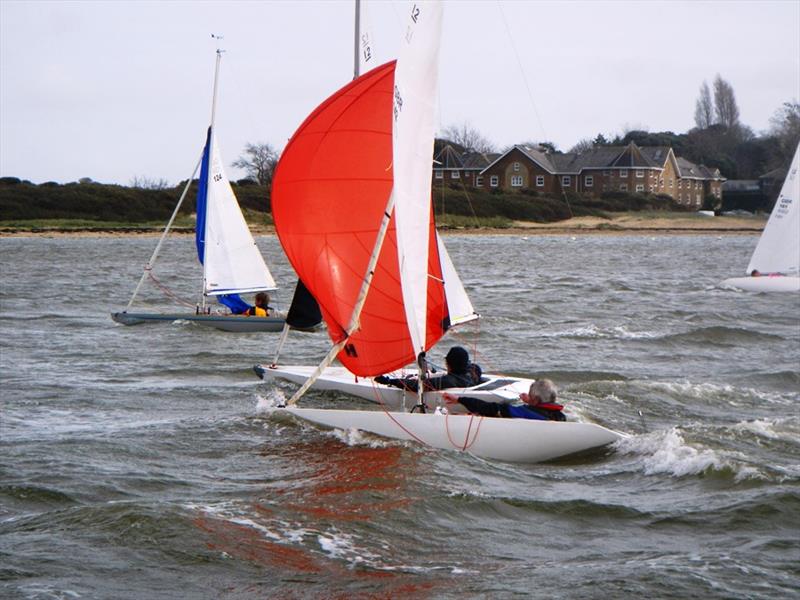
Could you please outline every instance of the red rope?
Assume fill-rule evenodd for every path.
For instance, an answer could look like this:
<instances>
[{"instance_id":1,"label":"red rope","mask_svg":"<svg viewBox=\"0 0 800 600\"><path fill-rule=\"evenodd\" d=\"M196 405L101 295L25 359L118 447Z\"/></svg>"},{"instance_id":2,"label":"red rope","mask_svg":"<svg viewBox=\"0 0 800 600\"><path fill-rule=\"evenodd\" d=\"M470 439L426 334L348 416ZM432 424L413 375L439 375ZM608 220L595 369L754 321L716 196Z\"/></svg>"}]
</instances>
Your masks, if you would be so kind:
<instances>
[{"instance_id":1,"label":"red rope","mask_svg":"<svg viewBox=\"0 0 800 600\"><path fill-rule=\"evenodd\" d=\"M459 447L453 440L449 428L449 412L445 414L445 424L448 440L454 448L465 451L473 445L477 439L480 428L484 417L480 417L472 440L470 442L469 437L475 415L470 415L470 419L463 446ZM411 438L424 445L431 446L406 428L392 416L391 412L387 408L373 381L373 390L378 403L382 408L384 412L400 429L408 434Z\"/></svg>"},{"instance_id":2,"label":"red rope","mask_svg":"<svg viewBox=\"0 0 800 600\"><path fill-rule=\"evenodd\" d=\"M480 428L484 418L481 416L477 425L474 436L471 442L469 440L469 435L475 418L475 414L470 414L470 419L466 435L465 436L464 444L460 449L461 451L465 451L473 445L477 439ZM458 448L458 445L453 440L450 433L448 421L449 417L449 411L445 416L445 423L448 439L454 447Z\"/></svg>"},{"instance_id":3,"label":"red rope","mask_svg":"<svg viewBox=\"0 0 800 600\"><path fill-rule=\"evenodd\" d=\"M195 308L195 305L187 302L178 297L155 277L150 269L148 269L148 276L155 284L165 295L173 300L178 303L190 308Z\"/></svg>"}]
</instances>

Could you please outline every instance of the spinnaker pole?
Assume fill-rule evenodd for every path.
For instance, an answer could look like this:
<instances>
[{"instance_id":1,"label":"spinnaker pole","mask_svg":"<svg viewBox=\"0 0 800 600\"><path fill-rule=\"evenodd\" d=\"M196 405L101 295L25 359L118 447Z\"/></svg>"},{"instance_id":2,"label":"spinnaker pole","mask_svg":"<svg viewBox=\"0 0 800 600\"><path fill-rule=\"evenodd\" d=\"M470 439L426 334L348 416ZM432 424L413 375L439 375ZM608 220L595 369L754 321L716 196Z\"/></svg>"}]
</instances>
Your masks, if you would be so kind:
<instances>
[{"instance_id":1,"label":"spinnaker pole","mask_svg":"<svg viewBox=\"0 0 800 600\"><path fill-rule=\"evenodd\" d=\"M385 240L395 202L395 195L391 193L388 200L377 235L375 243L357 299L344 338L333 346L320 364L305 382L288 401L286 405L294 405L315 382L320 376L326 367L329 366L347 342L349 338L360 326L360 315L364 306L374 275L374 271Z\"/></svg>"}]
</instances>

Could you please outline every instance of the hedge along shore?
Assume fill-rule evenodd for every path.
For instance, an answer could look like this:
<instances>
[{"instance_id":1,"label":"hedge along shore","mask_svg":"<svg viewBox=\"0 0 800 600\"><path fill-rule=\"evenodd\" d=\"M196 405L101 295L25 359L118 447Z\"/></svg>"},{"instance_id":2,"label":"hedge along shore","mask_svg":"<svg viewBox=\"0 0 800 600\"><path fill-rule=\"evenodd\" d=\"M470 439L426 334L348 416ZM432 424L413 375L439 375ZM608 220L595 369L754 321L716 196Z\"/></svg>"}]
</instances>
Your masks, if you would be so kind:
<instances>
[{"instance_id":1,"label":"hedge along shore","mask_svg":"<svg viewBox=\"0 0 800 600\"><path fill-rule=\"evenodd\" d=\"M443 234L504 235L576 235L580 234L603 235L698 234L760 234L766 224L767 216L728 216L708 217L695 215L662 217L645 216L634 213L627 213L610 218L590 217L579 217L551 223L516 221L509 228L441 228ZM6 227L0 226L0 237L116 237L139 236L158 237L164 229L142 227L118 228L88 227L79 229ZM275 235L274 226L250 224L252 235ZM180 235L194 235L193 228L179 228L170 232Z\"/></svg>"}]
</instances>

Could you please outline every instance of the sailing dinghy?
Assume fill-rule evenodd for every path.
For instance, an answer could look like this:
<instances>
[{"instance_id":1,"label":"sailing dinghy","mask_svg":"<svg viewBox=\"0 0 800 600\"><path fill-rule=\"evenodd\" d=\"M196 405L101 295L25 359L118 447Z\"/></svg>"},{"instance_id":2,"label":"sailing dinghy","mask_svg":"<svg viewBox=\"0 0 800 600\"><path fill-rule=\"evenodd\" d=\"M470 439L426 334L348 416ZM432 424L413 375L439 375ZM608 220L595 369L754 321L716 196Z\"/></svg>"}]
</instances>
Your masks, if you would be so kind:
<instances>
[{"instance_id":1,"label":"sailing dinghy","mask_svg":"<svg viewBox=\"0 0 800 600\"><path fill-rule=\"evenodd\" d=\"M726 287L733 287L747 291L772 292L800 292L800 143L799 143L779 195L747 268L747 272L750 276L725 279L721 284Z\"/></svg>"},{"instance_id":2,"label":"sailing dinghy","mask_svg":"<svg viewBox=\"0 0 800 600\"><path fill-rule=\"evenodd\" d=\"M228 332L277 332L283 329L285 321L284 316L243 316L239 314L213 312L206 302L207 297L216 296L220 303L239 313L250 306L240 298L239 294L277 289L274 280L251 234L225 172L215 133L215 115L219 69L222 51L217 50L214 80L211 121L201 159L193 172L151 257L144 267L142 275L126 308L121 312L112 313L113 320L124 325L182 320ZM176 217L198 167L200 171L197 200L196 246L199 260L203 267L203 281L201 299L195 306L189 305L190 311L170 313L134 312L129 311L145 279L149 278L161 286L152 273L159 251Z\"/></svg>"},{"instance_id":3,"label":"sailing dinghy","mask_svg":"<svg viewBox=\"0 0 800 600\"><path fill-rule=\"evenodd\" d=\"M374 383L372 377L416 364L419 378L424 377L425 355L457 321L476 316L436 233L430 193L434 126L434 105L442 8L438 1L414 5L398 61L379 66L339 90L312 113L292 137L279 162L273 183L272 204L276 230L288 259L319 306L334 346L318 367L256 366L261 377L287 379L302 384L285 406L275 409L323 426L345 429L353 428L400 440L411 440L437 448L463 450L481 457L516 462L539 462L603 447L625 435L591 423L486 418L431 409L440 396L434 392L421 393L409 406L403 406L403 391ZM295 405L308 388L337 390L377 401L381 408L354 410L311 409ZM532 380L505 378L496 397L516 398ZM481 386L504 379L487 377L487 381L473 388L446 390L454 394L480 398ZM336 357L344 367L330 367Z\"/></svg>"}]
</instances>

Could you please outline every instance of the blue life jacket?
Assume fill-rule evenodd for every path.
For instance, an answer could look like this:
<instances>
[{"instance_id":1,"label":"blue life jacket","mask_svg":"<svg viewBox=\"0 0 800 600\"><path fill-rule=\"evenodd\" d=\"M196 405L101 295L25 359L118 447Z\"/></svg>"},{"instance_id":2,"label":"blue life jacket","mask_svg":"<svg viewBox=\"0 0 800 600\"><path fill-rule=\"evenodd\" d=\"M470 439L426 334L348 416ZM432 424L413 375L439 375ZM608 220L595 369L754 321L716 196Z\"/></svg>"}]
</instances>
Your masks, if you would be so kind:
<instances>
[{"instance_id":1,"label":"blue life jacket","mask_svg":"<svg viewBox=\"0 0 800 600\"><path fill-rule=\"evenodd\" d=\"M522 418L536 420L548 420L547 417L531 408L526 405L509 405L507 408L509 417L514 418Z\"/></svg>"}]
</instances>

